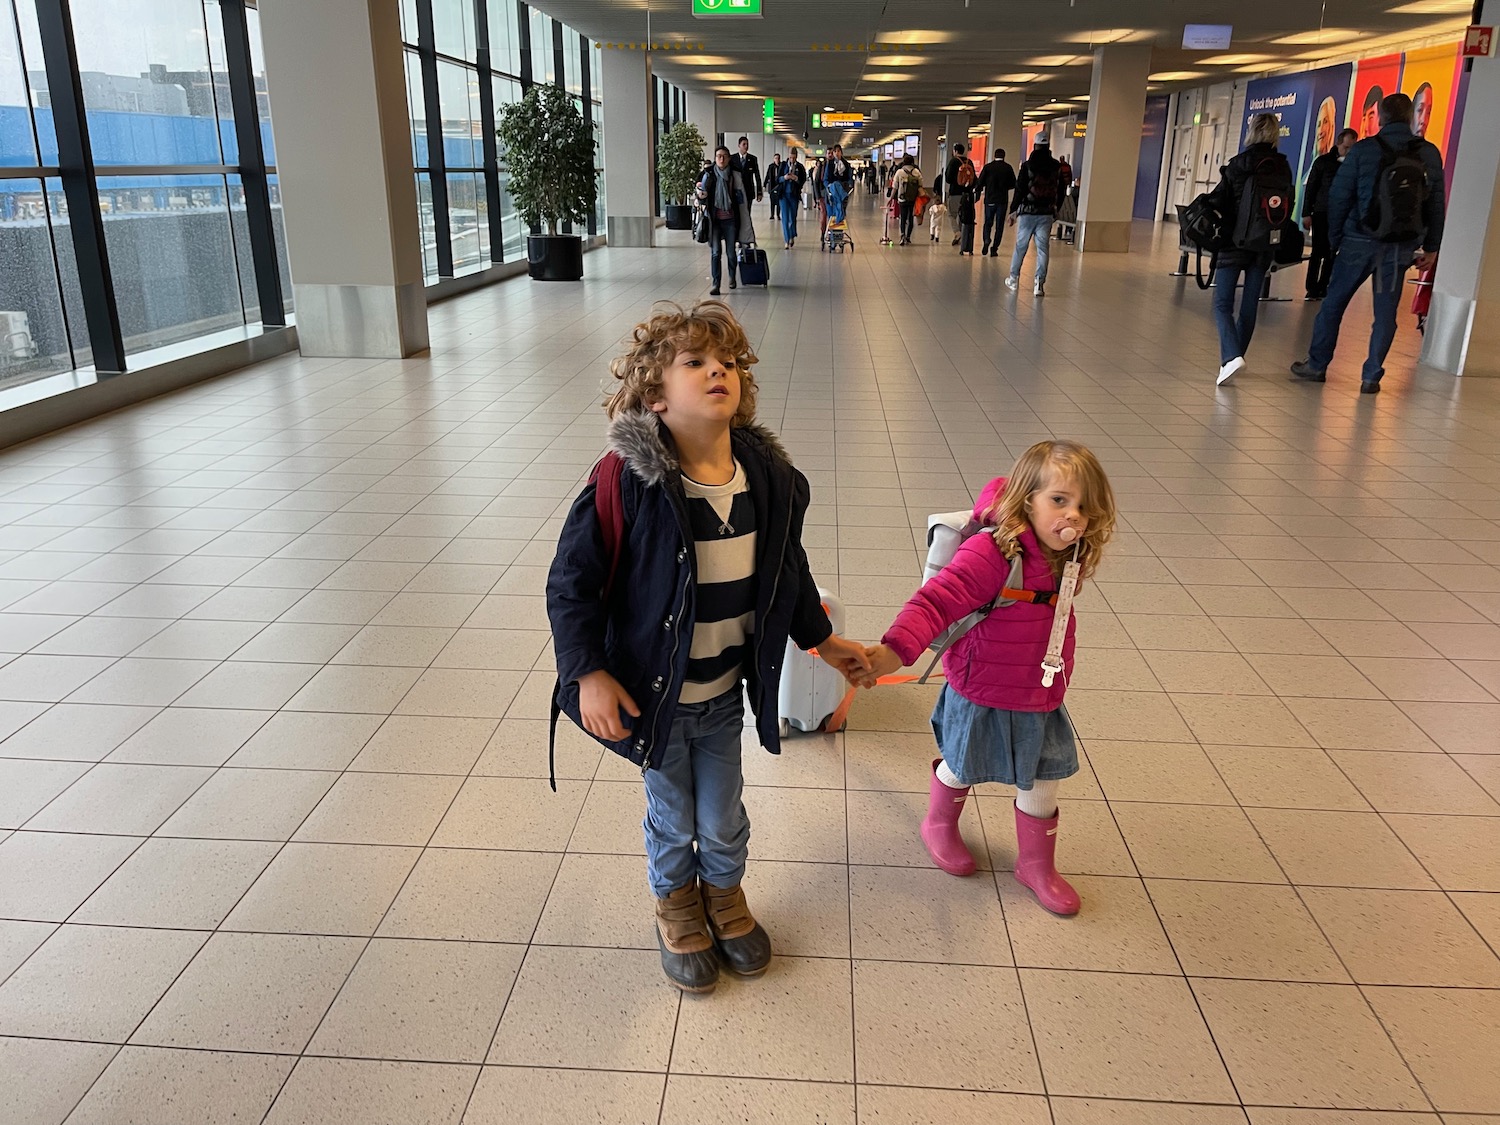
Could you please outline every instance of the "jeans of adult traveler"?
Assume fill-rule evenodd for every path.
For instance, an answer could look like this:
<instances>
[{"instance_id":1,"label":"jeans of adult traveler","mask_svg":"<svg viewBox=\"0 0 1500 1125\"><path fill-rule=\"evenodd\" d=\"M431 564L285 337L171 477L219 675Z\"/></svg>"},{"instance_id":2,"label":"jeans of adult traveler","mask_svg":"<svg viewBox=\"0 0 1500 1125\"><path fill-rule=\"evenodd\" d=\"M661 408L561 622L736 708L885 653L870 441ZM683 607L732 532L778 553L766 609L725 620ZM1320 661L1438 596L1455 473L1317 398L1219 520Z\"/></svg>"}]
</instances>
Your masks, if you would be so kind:
<instances>
[{"instance_id":1,"label":"jeans of adult traveler","mask_svg":"<svg viewBox=\"0 0 1500 1125\"><path fill-rule=\"evenodd\" d=\"M827 186L827 210L828 218L832 221L844 221L846 216L846 206L848 194L841 181L834 181Z\"/></svg>"},{"instance_id":2,"label":"jeans of adult traveler","mask_svg":"<svg viewBox=\"0 0 1500 1125\"><path fill-rule=\"evenodd\" d=\"M1028 244L1034 242L1037 250L1035 278L1038 283L1045 283L1048 269L1050 233L1054 218L1053 214L1017 214L1016 237L1010 270L1010 277L1018 279L1027 252Z\"/></svg>"},{"instance_id":3,"label":"jeans of adult traveler","mask_svg":"<svg viewBox=\"0 0 1500 1125\"><path fill-rule=\"evenodd\" d=\"M1215 271L1213 306L1220 342L1220 365L1246 354L1256 326L1259 300L1268 270L1257 266L1223 265ZM1235 290L1243 277L1243 288L1237 321L1235 314Z\"/></svg>"},{"instance_id":4,"label":"jeans of adult traveler","mask_svg":"<svg viewBox=\"0 0 1500 1125\"><path fill-rule=\"evenodd\" d=\"M982 245L992 250L997 249L1003 235L1005 220L1005 204L1003 200L992 204L988 203L984 204L984 221L982 239ZM992 239L992 228L995 234Z\"/></svg>"},{"instance_id":5,"label":"jeans of adult traveler","mask_svg":"<svg viewBox=\"0 0 1500 1125\"><path fill-rule=\"evenodd\" d=\"M1327 214L1315 212L1312 216L1311 249L1306 268L1306 295L1322 298L1326 295L1331 277L1334 255L1330 245Z\"/></svg>"},{"instance_id":6,"label":"jeans of adult traveler","mask_svg":"<svg viewBox=\"0 0 1500 1125\"><path fill-rule=\"evenodd\" d=\"M655 896L663 897L693 881L696 876L717 887L732 887L743 881L751 827L742 800L741 738L743 731L743 696L739 685L711 701L678 706L667 744L659 762L644 773L647 809L643 823L650 889Z\"/></svg>"},{"instance_id":7,"label":"jeans of adult traveler","mask_svg":"<svg viewBox=\"0 0 1500 1125\"><path fill-rule=\"evenodd\" d=\"M1411 265L1415 247L1381 242L1358 235L1346 235L1337 252L1327 293L1315 321L1308 361L1317 370L1326 370L1335 354L1342 318L1351 300L1367 279L1374 278L1373 300L1374 314L1368 352L1360 377L1365 382L1378 382L1383 374L1383 366L1394 338L1406 271Z\"/></svg>"},{"instance_id":8,"label":"jeans of adult traveler","mask_svg":"<svg viewBox=\"0 0 1500 1125\"><path fill-rule=\"evenodd\" d=\"M716 288L720 286L722 274L721 251L728 259L728 273L732 281L736 279L737 262L735 252L738 233L738 220L712 220L710 227L711 271L712 286Z\"/></svg>"},{"instance_id":9,"label":"jeans of adult traveler","mask_svg":"<svg viewBox=\"0 0 1500 1125\"><path fill-rule=\"evenodd\" d=\"M794 195L783 199L781 210L781 216L784 241L789 243L797 237L797 217L800 204L800 198Z\"/></svg>"},{"instance_id":10,"label":"jeans of adult traveler","mask_svg":"<svg viewBox=\"0 0 1500 1125\"><path fill-rule=\"evenodd\" d=\"M901 239L909 241L913 235L915 220L915 210L916 200L910 201L898 201L899 213L899 229Z\"/></svg>"}]
</instances>

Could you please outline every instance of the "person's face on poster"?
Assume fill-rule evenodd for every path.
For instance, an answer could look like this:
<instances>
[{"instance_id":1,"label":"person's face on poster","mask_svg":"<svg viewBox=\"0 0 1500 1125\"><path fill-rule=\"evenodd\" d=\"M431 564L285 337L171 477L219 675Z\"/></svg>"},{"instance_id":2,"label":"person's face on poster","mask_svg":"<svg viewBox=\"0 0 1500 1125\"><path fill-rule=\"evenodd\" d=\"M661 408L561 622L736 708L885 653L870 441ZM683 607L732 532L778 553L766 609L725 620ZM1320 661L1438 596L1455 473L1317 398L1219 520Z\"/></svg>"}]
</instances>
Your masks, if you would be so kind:
<instances>
[{"instance_id":1,"label":"person's face on poster","mask_svg":"<svg viewBox=\"0 0 1500 1125\"><path fill-rule=\"evenodd\" d=\"M1431 121L1433 110L1433 88L1428 84L1424 83L1417 92L1413 100L1413 132L1415 136L1425 138Z\"/></svg>"},{"instance_id":2,"label":"person's face on poster","mask_svg":"<svg viewBox=\"0 0 1500 1125\"><path fill-rule=\"evenodd\" d=\"M1336 107L1332 97L1323 100L1320 106L1317 121L1317 131L1316 135L1317 155L1327 154L1336 144Z\"/></svg>"},{"instance_id":3,"label":"person's face on poster","mask_svg":"<svg viewBox=\"0 0 1500 1125\"><path fill-rule=\"evenodd\" d=\"M1379 111L1379 105L1384 93L1379 86L1372 88L1372 96L1364 111L1363 120L1363 127L1361 133L1362 138L1370 138L1376 136L1380 130Z\"/></svg>"}]
</instances>

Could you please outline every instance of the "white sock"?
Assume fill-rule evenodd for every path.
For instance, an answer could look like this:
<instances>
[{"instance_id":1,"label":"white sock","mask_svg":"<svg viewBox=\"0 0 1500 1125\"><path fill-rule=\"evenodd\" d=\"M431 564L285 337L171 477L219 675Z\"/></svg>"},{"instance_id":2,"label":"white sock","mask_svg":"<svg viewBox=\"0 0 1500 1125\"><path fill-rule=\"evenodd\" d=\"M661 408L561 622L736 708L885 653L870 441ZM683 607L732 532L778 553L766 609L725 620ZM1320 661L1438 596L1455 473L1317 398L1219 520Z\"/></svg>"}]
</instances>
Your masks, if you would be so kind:
<instances>
[{"instance_id":1,"label":"white sock","mask_svg":"<svg viewBox=\"0 0 1500 1125\"><path fill-rule=\"evenodd\" d=\"M936 776L941 783L951 788L958 789L968 788L951 770L945 760L941 760L936 768Z\"/></svg>"},{"instance_id":2,"label":"white sock","mask_svg":"<svg viewBox=\"0 0 1500 1125\"><path fill-rule=\"evenodd\" d=\"M1017 790L1016 806L1021 812L1038 819L1052 819L1058 808L1056 795L1059 784L1057 780L1036 780L1031 790Z\"/></svg>"}]
</instances>

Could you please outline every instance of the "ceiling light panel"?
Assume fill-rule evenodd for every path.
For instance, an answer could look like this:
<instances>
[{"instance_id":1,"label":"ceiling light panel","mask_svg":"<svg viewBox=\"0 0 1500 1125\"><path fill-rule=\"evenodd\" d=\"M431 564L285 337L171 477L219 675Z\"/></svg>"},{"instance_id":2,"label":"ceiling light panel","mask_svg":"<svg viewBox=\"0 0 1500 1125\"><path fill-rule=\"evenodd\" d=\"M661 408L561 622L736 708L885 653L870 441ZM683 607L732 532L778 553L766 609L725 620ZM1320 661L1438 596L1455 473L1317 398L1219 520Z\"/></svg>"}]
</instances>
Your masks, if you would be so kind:
<instances>
[{"instance_id":1,"label":"ceiling light panel","mask_svg":"<svg viewBox=\"0 0 1500 1125\"><path fill-rule=\"evenodd\" d=\"M1002 75L995 78L995 82L1009 84L1026 84L1037 80L1041 76L1033 72L1026 72L1024 73L1018 73Z\"/></svg>"},{"instance_id":2,"label":"ceiling light panel","mask_svg":"<svg viewBox=\"0 0 1500 1125\"><path fill-rule=\"evenodd\" d=\"M877 54L871 55L867 61L868 65L885 66L914 66L931 60L926 56L903 54Z\"/></svg>"},{"instance_id":3,"label":"ceiling light panel","mask_svg":"<svg viewBox=\"0 0 1500 1125\"><path fill-rule=\"evenodd\" d=\"M876 82L902 82L916 80L917 75L903 72L874 72L863 75L862 80Z\"/></svg>"},{"instance_id":4,"label":"ceiling light panel","mask_svg":"<svg viewBox=\"0 0 1500 1125\"><path fill-rule=\"evenodd\" d=\"M1388 9L1393 14L1428 15L1464 15L1472 12L1473 4L1468 0L1416 0Z\"/></svg>"},{"instance_id":5,"label":"ceiling light panel","mask_svg":"<svg viewBox=\"0 0 1500 1125\"><path fill-rule=\"evenodd\" d=\"M1262 54L1224 54L1195 60L1199 65L1220 66L1233 66L1242 65L1254 62L1263 62L1274 58L1274 56Z\"/></svg>"},{"instance_id":6,"label":"ceiling light panel","mask_svg":"<svg viewBox=\"0 0 1500 1125\"><path fill-rule=\"evenodd\" d=\"M876 42L884 43L916 45L953 42L961 38L957 32L940 30L895 30L878 32Z\"/></svg>"},{"instance_id":7,"label":"ceiling light panel","mask_svg":"<svg viewBox=\"0 0 1500 1125\"><path fill-rule=\"evenodd\" d=\"M1207 72L1197 71L1166 71L1149 74L1149 81L1159 83L1165 83L1187 81L1208 76Z\"/></svg>"},{"instance_id":8,"label":"ceiling light panel","mask_svg":"<svg viewBox=\"0 0 1500 1125\"><path fill-rule=\"evenodd\" d=\"M1089 60L1076 55L1045 55L1026 59L1024 65L1028 65L1051 68L1069 66Z\"/></svg>"},{"instance_id":9,"label":"ceiling light panel","mask_svg":"<svg viewBox=\"0 0 1500 1125\"><path fill-rule=\"evenodd\" d=\"M1341 43L1351 41L1362 37L1363 33L1357 30L1338 28L1325 28L1318 30L1312 30L1289 35L1274 39L1274 43L1290 45L1308 45Z\"/></svg>"},{"instance_id":10,"label":"ceiling light panel","mask_svg":"<svg viewBox=\"0 0 1500 1125\"><path fill-rule=\"evenodd\" d=\"M862 94L857 96L854 100L864 102L887 102L896 100L895 96L885 95Z\"/></svg>"}]
</instances>

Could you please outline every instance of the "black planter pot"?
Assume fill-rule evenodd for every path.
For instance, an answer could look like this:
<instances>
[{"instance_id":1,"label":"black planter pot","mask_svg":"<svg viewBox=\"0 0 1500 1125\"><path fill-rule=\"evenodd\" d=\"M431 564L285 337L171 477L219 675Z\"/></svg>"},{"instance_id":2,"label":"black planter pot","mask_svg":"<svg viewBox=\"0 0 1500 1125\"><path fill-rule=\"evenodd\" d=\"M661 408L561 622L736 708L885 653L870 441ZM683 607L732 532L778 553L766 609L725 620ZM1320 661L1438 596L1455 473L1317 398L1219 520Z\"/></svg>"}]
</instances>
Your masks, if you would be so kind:
<instances>
[{"instance_id":1,"label":"black planter pot","mask_svg":"<svg viewBox=\"0 0 1500 1125\"><path fill-rule=\"evenodd\" d=\"M548 236L528 236L527 247L529 275L534 280L549 280L575 281L583 278L583 246L580 237L570 235Z\"/></svg>"},{"instance_id":2,"label":"black planter pot","mask_svg":"<svg viewBox=\"0 0 1500 1125\"><path fill-rule=\"evenodd\" d=\"M692 209L690 205L667 204L665 208L665 225L667 229L676 230L690 230L692 226Z\"/></svg>"}]
</instances>

